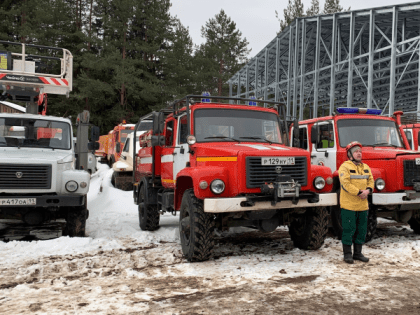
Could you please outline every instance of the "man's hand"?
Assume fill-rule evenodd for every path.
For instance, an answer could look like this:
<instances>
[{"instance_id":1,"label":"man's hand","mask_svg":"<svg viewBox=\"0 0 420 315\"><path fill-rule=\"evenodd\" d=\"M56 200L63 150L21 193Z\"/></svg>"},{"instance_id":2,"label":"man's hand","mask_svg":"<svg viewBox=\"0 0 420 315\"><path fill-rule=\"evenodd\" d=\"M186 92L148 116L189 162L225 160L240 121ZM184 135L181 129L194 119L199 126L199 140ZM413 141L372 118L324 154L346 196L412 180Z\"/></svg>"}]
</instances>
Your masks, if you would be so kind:
<instances>
[{"instance_id":1,"label":"man's hand","mask_svg":"<svg viewBox=\"0 0 420 315\"><path fill-rule=\"evenodd\" d=\"M370 192L369 190L361 190L361 192L358 196L362 199L366 199Z\"/></svg>"}]
</instances>

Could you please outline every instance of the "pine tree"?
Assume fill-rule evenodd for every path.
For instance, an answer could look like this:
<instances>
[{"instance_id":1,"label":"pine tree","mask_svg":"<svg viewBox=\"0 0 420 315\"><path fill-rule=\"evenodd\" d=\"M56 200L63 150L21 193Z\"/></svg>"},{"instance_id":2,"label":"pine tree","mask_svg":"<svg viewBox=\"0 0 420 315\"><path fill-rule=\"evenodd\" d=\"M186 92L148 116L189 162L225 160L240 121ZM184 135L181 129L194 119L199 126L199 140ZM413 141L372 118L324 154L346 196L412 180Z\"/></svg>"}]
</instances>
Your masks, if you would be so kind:
<instances>
[{"instance_id":1,"label":"pine tree","mask_svg":"<svg viewBox=\"0 0 420 315\"><path fill-rule=\"evenodd\" d=\"M209 19L201 29L201 35L207 40L204 44L200 46L196 54L196 58L195 62L199 65L199 81L201 81L201 86L206 88L209 92L213 92L217 91L218 96L228 93L228 87L225 83L234 73L238 71L247 60L247 57L250 51L246 46L249 44L246 38L242 38L242 33L236 27L236 23L231 20L222 9L214 18Z\"/></svg>"},{"instance_id":2,"label":"pine tree","mask_svg":"<svg viewBox=\"0 0 420 315\"><path fill-rule=\"evenodd\" d=\"M323 14L331 14L344 11L343 7L340 4L340 0L326 0L324 4ZM350 6L347 10L348 11L350 10Z\"/></svg>"},{"instance_id":3,"label":"pine tree","mask_svg":"<svg viewBox=\"0 0 420 315\"><path fill-rule=\"evenodd\" d=\"M193 77L194 77L193 48L193 42L189 34L188 28L184 27L178 19L174 19L173 31L174 33L173 41L170 45L165 57L165 63L167 67L165 78L165 87L164 91L169 97L171 96L177 99L193 93L195 88Z\"/></svg>"},{"instance_id":4,"label":"pine tree","mask_svg":"<svg viewBox=\"0 0 420 315\"><path fill-rule=\"evenodd\" d=\"M276 17L280 22L280 32L284 30L288 25L292 23L295 18L301 17L305 16L304 9L304 5L301 0L288 0L288 4L286 8L283 11L284 20L281 20L278 15L278 13L276 10Z\"/></svg>"},{"instance_id":5,"label":"pine tree","mask_svg":"<svg viewBox=\"0 0 420 315\"><path fill-rule=\"evenodd\" d=\"M306 16L312 16L319 15L320 13L320 9L319 0L312 0L310 6L306 11Z\"/></svg>"}]
</instances>

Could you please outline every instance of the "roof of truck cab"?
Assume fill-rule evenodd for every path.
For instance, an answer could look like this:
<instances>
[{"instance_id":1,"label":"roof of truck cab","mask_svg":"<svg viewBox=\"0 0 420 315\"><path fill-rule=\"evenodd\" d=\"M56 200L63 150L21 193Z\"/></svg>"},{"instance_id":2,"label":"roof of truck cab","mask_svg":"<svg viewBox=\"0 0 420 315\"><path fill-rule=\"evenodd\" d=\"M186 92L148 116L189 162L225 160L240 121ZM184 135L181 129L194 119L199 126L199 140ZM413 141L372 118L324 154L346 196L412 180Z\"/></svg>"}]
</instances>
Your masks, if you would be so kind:
<instances>
[{"instance_id":1,"label":"roof of truck cab","mask_svg":"<svg viewBox=\"0 0 420 315\"><path fill-rule=\"evenodd\" d=\"M311 124L323 121L331 120L350 119L371 119L388 120L395 121L395 119L391 117L378 115L364 114L336 114L338 115L320 117L304 120L299 121L299 125L306 124Z\"/></svg>"},{"instance_id":2,"label":"roof of truck cab","mask_svg":"<svg viewBox=\"0 0 420 315\"><path fill-rule=\"evenodd\" d=\"M48 115L46 116L42 115L28 114L22 114L0 113L0 118L4 118L11 117L9 118L32 119L41 120L58 121L67 123L71 124L71 120L68 118L52 116Z\"/></svg>"}]
</instances>

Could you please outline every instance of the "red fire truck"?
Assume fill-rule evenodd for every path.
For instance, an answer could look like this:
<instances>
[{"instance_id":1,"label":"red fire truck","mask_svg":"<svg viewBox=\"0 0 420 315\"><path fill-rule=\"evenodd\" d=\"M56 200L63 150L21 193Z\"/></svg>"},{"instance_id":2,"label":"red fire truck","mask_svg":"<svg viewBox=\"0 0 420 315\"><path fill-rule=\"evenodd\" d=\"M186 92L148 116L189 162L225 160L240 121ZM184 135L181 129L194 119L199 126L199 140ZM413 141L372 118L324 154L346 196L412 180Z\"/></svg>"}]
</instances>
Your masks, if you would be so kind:
<instances>
[{"instance_id":1,"label":"red fire truck","mask_svg":"<svg viewBox=\"0 0 420 315\"><path fill-rule=\"evenodd\" d=\"M167 108L152 114L153 129L140 136L140 149L134 148L134 200L138 207L140 229L153 231L159 227L159 215L165 212L180 213L179 228L183 254L190 261L202 261L211 258L214 244L212 231L216 228L221 230L236 226L253 227L265 232L272 232L280 225L287 225L294 245L303 249L317 249L323 244L327 231L327 206L337 205L337 194L332 192L332 173L328 167L311 165L309 152L301 149L288 147L288 129L284 114L284 106L268 101L264 101L266 107L245 105L260 102L255 100L221 97L204 98L190 95L174 103Z\"/></svg>"},{"instance_id":2,"label":"red fire truck","mask_svg":"<svg viewBox=\"0 0 420 315\"><path fill-rule=\"evenodd\" d=\"M119 160L127 135L133 132L135 125L133 124L127 124L124 120L122 123L116 126L106 135L100 136L99 141L99 149L95 151L95 155L101 158L101 163L106 163L111 167L115 162Z\"/></svg>"},{"instance_id":3,"label":"red fire truck","mask_svg":"<svg viewBox=\"0 0 420 315\"><path fill-rule=\"evenodd\" d=\"M402 112L397 110L392 117L379 116L382 110L357 108L338 108L336 115L319 118L299 121L299 146L311 153L311 164L327 166L333 171L334 189L339 194L340 188L337 171L339 167L347 158L345 147L352 141L359 141L363 146L363 160L371 168L375 181L375 190L369 198L370 205L368 228L366 242L371 239L376 229L377 217L383 217L392 218L399 222L409 223L415 233L420 233L420 153L411 151L401 123ZM338 205L331 208L331 222L338 237L341 238L342 232L340 206Z\"/></svg>"}]
</instances>

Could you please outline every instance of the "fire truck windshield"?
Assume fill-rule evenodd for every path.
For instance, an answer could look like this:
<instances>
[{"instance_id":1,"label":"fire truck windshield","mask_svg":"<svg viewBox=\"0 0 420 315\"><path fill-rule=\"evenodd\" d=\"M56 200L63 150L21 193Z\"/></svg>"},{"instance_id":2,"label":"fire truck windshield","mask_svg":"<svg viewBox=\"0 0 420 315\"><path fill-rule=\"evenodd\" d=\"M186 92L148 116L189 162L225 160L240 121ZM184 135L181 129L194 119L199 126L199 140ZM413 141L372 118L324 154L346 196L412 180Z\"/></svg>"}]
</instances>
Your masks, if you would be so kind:
<instances>
[{"instance_id":1,"label":"fire truck windshield","mask_svg":"<svg viewBox=\"0 0 420 315\"><path fill-rule=\"evenodd\" d=\"M69 150L71 147L71 140L70 125L64 122L45 120L13 118L0 118L0 147L28 147L45 148Z\"/></svg>"},{"instance_id":2,"label":"fire truck windshield","mask_svg":"<svg viewBox=\"0 0 420 315\"><path fill-rule=\"evenodd\" d=\"M282 138L279 126L278 116L273 113L251 110L225 109L215 108L207 109L197 109L194 113L194 134L198 142L214 142L237 141L242 141L282 143Z\"/></svg>"},{"instance_id":3,"label":"fire truck windshield","mask_svg":"<svg viewBox=\"0 0 420 315\"><path fill-rule=\"evenodd\" d=\"M402 140L400 136L395 122L389 120L369 119L339 119L337 124L340 147L346 147L351 141L359 141L364 146L380 146L399 147L403 147Z\"/></svg>"}]
</instances>

